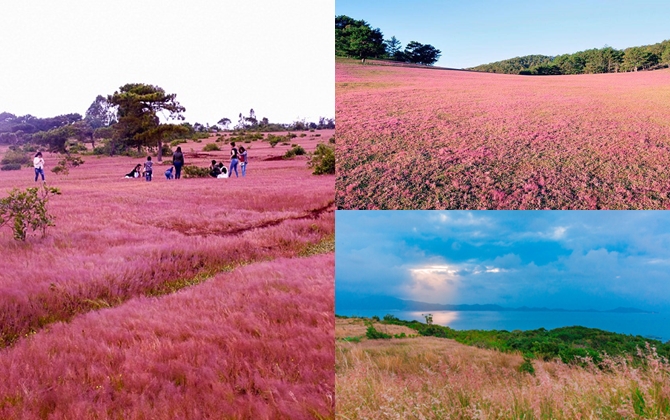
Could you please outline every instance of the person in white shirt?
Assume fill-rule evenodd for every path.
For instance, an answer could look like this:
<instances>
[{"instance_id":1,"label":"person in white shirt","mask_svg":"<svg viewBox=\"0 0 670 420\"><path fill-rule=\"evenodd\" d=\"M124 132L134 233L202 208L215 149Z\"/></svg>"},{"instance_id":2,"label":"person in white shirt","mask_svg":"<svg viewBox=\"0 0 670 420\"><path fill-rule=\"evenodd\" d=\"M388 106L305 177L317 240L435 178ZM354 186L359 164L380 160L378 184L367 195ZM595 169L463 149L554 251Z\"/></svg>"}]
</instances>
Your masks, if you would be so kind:
<instances>
[{"instance_id":1,"label":"person in white shirt","mask_svg":"<svg viewBox=\"0 0 670 420\"><path fill-rule=\"evenodd\" d=\"M45 180L44 169L44 160L41 152L37 152L34 158L33 163L35 171L35 183L38 179L38 178L40 174L43 182Z\"/></svg>"}]
</instances>

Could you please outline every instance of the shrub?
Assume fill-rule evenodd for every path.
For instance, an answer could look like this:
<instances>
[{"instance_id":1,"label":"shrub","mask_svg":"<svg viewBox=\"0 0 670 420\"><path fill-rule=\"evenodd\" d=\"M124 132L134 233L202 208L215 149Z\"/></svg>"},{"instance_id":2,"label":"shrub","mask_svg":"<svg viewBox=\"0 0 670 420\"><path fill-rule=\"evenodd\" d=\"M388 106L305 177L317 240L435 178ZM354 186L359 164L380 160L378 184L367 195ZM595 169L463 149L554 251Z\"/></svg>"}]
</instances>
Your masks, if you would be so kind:
<instances>
[{"instance_id":1,"label":"shrub","mask_svg":"<svg viewBox=\"0 0 670 420\"><path fill-rule=\"evenodd\" d=\"M335 144L335 138L334 136L328 139L330 140L328 142L331 144Z\"/></svg>"},{"instance_id":2,"label":"shrub","mask_svg":"<svg viewBox=\"0 0 670 420\"><path fill-rule=\"evenodd\" d=\"M360 337L356 336L349 336L341 339L343 341L356 343L360 343L361 339Z\"/></svg>"},{"instance_id":3,"label":"shrub","mask_svg":"<svg viewBox=\"0 0 670 420\"><path fill-rule=\"evenodd\" d=\"M183 139L178 139L171 141L170 144L171 147L175 147L181 144L183 144L187 143L187 141Z\"/></svg>"},{"instance_id":4,"label":"shrub","mask_svg":"<svg viewBox=\"0 0 670 420\"><path fill-rule=\"evenodd\" d=\"M173 152L171 148L168 144L163 144L162 147L162 156L172 156L173 154Z\"/></svg>"},{"instance_id":5,"label":"shrub","mask_svg":"<svg viewBox=\"0 0 670 420\"><path fill-rule=\"evenodd\" d=\"M0 163L4 165L11 164L17 164L21 165L30 163L31 159L28 154L20 150L15 148L8 150L3 158Z\"/></svg>"},{"instance_id":6,"label":"shrub","mask_svg":"<svg viewBox=\"0 0 670 420\"><path fill-rule=\"evenodd\" d=\"M0 200L0 227L11 222L15 239L25 241L28 228L34 231L38 229L42 230L42 235L46 235L46 228L53 225L53 217L48 213L47 205L50 195L61 194L57 188L48 187L44 183L41 188L36 187L28 188L24 191L16 189L11 190L8 196Z\"/></svg>"},{"instance_id":7,"label":"shrub","mask_svg":"<svg viewBox=\"0 0 670 420\"><path fill-rule=\"evenodd\" d=\"M270 144L273 148L281 141L282 137L280 136L269 135L268 138L268 140Z\"/></svg>"},{"instance_id":8,"label":"shrub","mask_svg":"<svg viewBox=\"0 0 670 420\"><path fill-rule=\"evenodd\" d=\"M222 150L220 148L217 144L213 143L208 143L210 144L205 145L203 149L203 151L218 151Z\"/></svg>"},{"instance_id":9,"label":"shrub","mask_svg":"<svg viewBox=\"0 0 670 420\"><path fill-rule=\"evenodd\" d=\"M292 149L288 150L283 157L286 159L289 159L294 157L297 155L303 155L307 154L303 147L299 145L295 145Z\"/></svg>"},{"instance_id":10,"label":"shrub","mask_svg":"<svg viewBox=\"0 0 670 420\"><path fill-rule=\"evenodd\" d=\"M335 157L333 148L324 144L319 143L308 164L308 166L314 169L313 174L317 175L328 174L335 174Z\"/></svg>"},{"instance_id":11,"label":"shrub","mask_svg":"<svg viewBox=\"0 0 670 420\"><path fill-rule=\"evenodd\" d=\"M69 175L69 169L73 167L77 167L83 164L85 162L79 156L75 157L68 155L61 159L58 163L52 170L55 174Z\"/></svg>"},{"instance_id":12,"label":"shrub","mask_svg":"<svg viewBox=\"0 0 670 420\"><path fill-rule=\"evenodd\" d=\"M183 173L185 178L201 178L209 176L209 169L200 167L193 165L183 166Z\"/></svg>"},{"instance_id":13,"label":"shrub","mask_svg":"<svg viewBox=\"0 0 670 420\"><path fill-rule=\"evenodd\" d=\"M533 375L535 374L535 370L530 358L524 356L524 360L522 364L519 366L518 371L521 372L525 372L530 374Z\"/></svg>"},{"instance_id":14,"label":"shrub","mask_svg":"<svg viewBox=\"0 0 670 420\"><path fill-rule=\"evenodd\" d=\"M302 138L307 136L307 134L303 133L301 133L300 136Z\"/></svg>"},{"instance_id":15,"label":"shrub","mask_svg":"<svg viewBox=\"0 0 670 420\"><path fill-rule=\"evenodd\" d=\"M371 325L369 325L366 331L366 337L369 339L388 339L392 338L392 336L383 332L377 330Z\"/></svg>"},{"instance_id":16,"label":"shrub","mask_svg":"<svg viewBox=\"0 0 670 420\"><path fill-rule=\"evenodd\" d=\"M21 164L11 163L9 164L1 165L0 170L4 171L15 170L20 170L21 168Z\"/></svg>"}]
</instances>

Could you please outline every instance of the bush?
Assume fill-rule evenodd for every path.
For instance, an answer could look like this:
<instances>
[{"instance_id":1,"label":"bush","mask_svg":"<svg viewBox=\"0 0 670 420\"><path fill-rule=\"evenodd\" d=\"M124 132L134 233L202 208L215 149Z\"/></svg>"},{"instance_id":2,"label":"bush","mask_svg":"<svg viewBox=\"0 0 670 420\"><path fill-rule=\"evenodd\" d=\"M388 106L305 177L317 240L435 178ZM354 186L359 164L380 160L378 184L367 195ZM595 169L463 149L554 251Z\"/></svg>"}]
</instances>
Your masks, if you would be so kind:
<instances>
[{"instance_id":1,"label":"bush","mask_svg":"<svg viewBox=\"0 0 670 420\"><path fill-rule=\"evenodd\" d=\"M335 144L335 138L334 136L328 139L330 140L328 142L331 144Z\"/></svg>"},{"instance_id":2,"label":"bush","mask_svg":"<svg viewBox=\"0 0 670 420\"><path fill-rule=\"evenodd\" d=\"M178 139L170 142L170 146L173 147L175 147L181 144L183 144L187 143L187 141L183 139Z\"/></svg>"},{"instance_id":3,"label":"bush","mask_svg":"<svg viewBox=\"0 0 670 420\"><path fill-rule=\"evenodd\" d=\"M48 187L44 183L41 188L34 187L28 188L24 191L16 189L11 190L8 196L0 200L0 227L11 222L15 239L25 241L28 228L34 231L38 229L42 229L42 235L46 235L46 228L53 225L53 218L48 212L47 205L50 195L61 194L57 188Z\"/></svg>"},{"instance_id":4,"label":"bush","mask_svg":"<svg viewBox=\"0 0 670 420\"><path fill-rule=\"evenodd\" d=\"M26 153L20 150L14 148L9 150L8 150L3 158L0 163L4 165L11 164L16 164L20 165L27 164L31 162L30 156Z\"/></svg>"},{"instance_id":5,"label":"bush","mask_svg":"<svg viewBox=\"0 0 670 420\"><path fill-rule=\"evenodd\" d=\"M288 150L283 157L286 159L290 159L296 156L297 155L303 155L307 154L303 147L299 145L295 145L292 149Z\"/></svg>"},{"instance_id":6,"label":"bush","mask_svg":"<svg viewBox=\"0 0 670 420\"><path fill-rule=\"evenodd\" d=\"M217 144L213 143L208 143L210 144L205 145L203 149L203 151L219 151L221 150Z\"/></svg>"},{"instance_id":7,"label":"bush","mask_svg":"<svg viewBox=\"0 0 670 420\"><path fill-rule=\"evenodd\" d=\"M166 144L163 144L162 147L161 152L162 150L162 156L172 156L173 154L173 152L170 146Z\"/></svg>"},{"instance_id":8,"label":"bush","mask_svg":"<svg viewBox=\"0 0 670 420\"><path fill-rule=\"evenodd\" d=\"M317 175L328 174L335 174L335 157L333 148L324 144L320 143L312 155L308 166L314 169L313 174Z\"/></svg>"},{"instance_id":9,"label":"bush","mask_svg":"<svg viewBox=\"0 0 670 420\"><path fill-rule=\"evenodd\" d=\"M299 137L301 137L302 138L307 136L307 134L303 133L301 133Z\"/></svg>"},{"instance_id":10,"label":"bush","mask_svg":"<svg viewBox=\"0 0 670 420\"><path fill-rule=\"evenodd\" d=\"M280 142L282 138L281 136L269 135L268 138L269 143L273 148Z\"/></svg>"},{"instance_id":11,"label":"bush","mask_svg":"<svg viewBox=\"0 0 670 420\"><path fill-rule=\"evenodd\" d=\"M184 166L182 170L185 178L198 178L209 177L209 168L203 168L193 165L187 165L189 166Z\"/></svg>"},{"instance_id":12,"label":"bush","mask_svg":"<svg viewBox=\"0 0 670 420\"><path fill-rule=\"evenodd\" d=\"M14 163L10 163L10 164L1 165L0 170L5 171L16 170L20 170L21 168L21 164Z\"/></svg>"},{"instance_id":13,"label":"bush","mask_svg":"<svg viewBox=\"0 0 670 420\"><path fill-rule=\"evenodd\" d=\"M393 336L377 330L371 325L369 325L366 331L366 337L369 339L388 339L393 338Z\"/></svg>"},{"instance_id":14,"label":"bush","mask_svg":"<svg viewBox=\"0 0 670 420\"><path fill-rule=\"evenodd\" d=\"M530 358L526 357L524 357L524 359L523 363L519 366L518 371L523 373L524 372L534 375L535 374L535 370Z\"/></svg>"},{"instance_id":15,"label":"bush","mask_svg":"<svg viewBox=\"0 0 670 420\"><path fill-rule=\"evenodd\" d=\"M85 162L79 157L75 157L68 155L61 159L58 163L51 171L57 174L68 175L69 173L69 168L77 167L83 164Z\"/></svg>"}]
</instances>

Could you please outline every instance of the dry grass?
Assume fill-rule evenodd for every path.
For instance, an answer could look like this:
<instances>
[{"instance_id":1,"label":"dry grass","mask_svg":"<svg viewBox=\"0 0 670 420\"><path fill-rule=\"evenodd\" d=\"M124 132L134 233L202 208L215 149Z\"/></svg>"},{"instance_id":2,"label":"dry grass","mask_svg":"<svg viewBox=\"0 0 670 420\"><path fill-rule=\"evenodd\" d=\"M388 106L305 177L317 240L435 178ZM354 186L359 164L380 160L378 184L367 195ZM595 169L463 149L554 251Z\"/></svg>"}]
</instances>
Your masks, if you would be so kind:
<instances>
[{"instance_id":1,"label":"dry grass","mask_svg":"<svg viewBox=\"0 0 670 420\"><path fill-rule=\"evenodd\" d=\"M338 418L345 419L617 419L644 418L670 418L670 367L667 362L659 359L651 349L647 349L647 368L633 367L623 359L607 359L604 371L592 365L588 368L567 365L557 361L546 362L534 361L535 374L522 373L518 369L523 362L522 356L464 346L452 340L431 337L419 337L403 339L381 340L363 340L359 343L336 342L336 412ZM336 329L359 328L354 323L348 328L338 319Z\"/></svg>"}]
</instances>

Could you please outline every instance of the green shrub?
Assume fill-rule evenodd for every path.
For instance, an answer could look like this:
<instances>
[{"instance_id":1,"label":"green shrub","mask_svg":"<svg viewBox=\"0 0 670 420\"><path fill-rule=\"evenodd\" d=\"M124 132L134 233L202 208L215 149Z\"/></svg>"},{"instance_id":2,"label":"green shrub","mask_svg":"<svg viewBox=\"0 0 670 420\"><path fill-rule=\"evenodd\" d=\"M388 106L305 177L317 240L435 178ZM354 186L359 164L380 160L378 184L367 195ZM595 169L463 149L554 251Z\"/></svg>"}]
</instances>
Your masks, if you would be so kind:
<instances>
[{"instance_id":1,"label":"green shrub","mask_svg":"<svg viewBox=\"0 0 670 420\"><path fill-rule=\"evenodd\" d=\"M168 144L163 144L162 147L162 156L172 156L173 154L173 152L171 148Z\"/></svg>"},{"instance_id":2,"label":"green shrub","mask_svg":"<svg viewBox=\"0 0 670 420\"><path fill-rule=\"evenodd\" d=\"M222 150L220 148L217 144L213 143L208 143L210 144L205 145L203 149L203 151L218 151Z\"/></svg>"},{"instance_id":3,"label":"green shrub","mask_svg":"<svg viewBox=\"0 0 670 420\"><path fill-rule=\"evenodd\" d=\"M1 165L0 170L5 171L16 170L20 170L21 168L21 164L14 163L10 163L10 164Z\"/></svg>"},{"instance_id":4,"label":"green shrub","mask_svg":"<svg viewBox=\"0 0 670 420\"><path fill-rule=\"evenodd\" d=\"M290 159L296 156L297 155L303 155L307 154L303 147L299 145L295 145L292 149L288 150L283 157L286 159Z\"/></svg>"},{"instance_id":5,"label":"green shrub","mask_svg":"<svg viewBox=\"0 0 670 420\"><path fill-rule=\"evenodd\" d=\"M185 178L199 178L208 177L210 172L208 168L204 168L193 165L183 166L182 170Z\"/></svg>"},{"instance_id":6,"label":"green shrub","mask_svg":"<svg viewBox=\"0 0 670 420\"><path fill-rule=\"evenodd\" d=\"M61 194L57 188L48 187L44 183L41 188L36 187L28 188L24 191L16 189L11 190L8 196L0 200L0 227L11 222L15 239L25 241L28 229L29 228L33 231L40 229L44 237L47 227L54 226L53 222L53 218L49 213L47 207L48 201L51 195Z\"/></svg>"},{"instance_id":7,"label":"green shrub","mask_svg":"<svg viewBox=\"0 0 670 420\"><path fill-rule=\"evenodd\" d=\"M335 174L335 157L333 148L324 144L320 143L313 154L311 155L311 159L308 164L308 166L314 169L313 174L317 175L328 174Z\"/></svg>"},{"instance_id":8,"label":"green shrub","mask_svg":"<svg viewBox=\"0 0 670 420\"><path fill-rule=\"evenodd\" d=\"M360 343L361 339L362 338L358 336L348 337L350 336L340 339L343 341L356 343Z\"/></svg>"},{"instance_id":9,"label":"green shrub","mask_svg":"<svg viewBox=\"0 0 670 420\"><path fill-rule=\"evenodd\" d=\"M307 136L307 134L303 133L301 133L300 136L302 138Z\"/></svg>"},{"instance_id":10,"label":"green shrub","mask_svg":"<svg viewBox=\"0 0 670 420\"><path fill-rule=\"evenodd\" d=\"M315 137L319 137L322 135L320 134L315 134Z\"/></svg>"},{"instance_id":11,"label":"green shrub","mask_svg":"<svg viewBox=\"0 0 670 420\"><path fill-rule=\"evenodd\" d=\"M268 135L270 145L274 148L280 141L283 138L279 136L270 135L269 137Z\"/></svg>"},{"instance_id":12,"label":"green shrub","mask_svg":"<svg viewBox=\"0 0 670 420\"><path fill-rule=\"evenodd\" d=\"M371 325L369 325L366 331L366 337L369 339L388 339L393 338L392 336L383 332L377 330Z\"/></svg>"},{"instance_id":13,"label":"green shrub","mask_svg":"<svg viewBox=\"0 0 670 420\"><path fill-rule=\"evenodd\" d=\"M524 356L524 360L522 364L519 366L518 371L523 373L524 372L534 375L535 374L535 370L533 365L532 362L529 357Z\"/></svg>"},{"instance_id":14,"label":"green shrub","mask_svg":"<svg viewBox=\"0 0 670 420\"><path fill-rule=\"evenodd\" d=\"M331 144L335 144L335 138L334 136L330 138L328 142Z\"/></svg>"},{"instance_id":15,"label":"green shrub","mask_svg":"<svg viewBox=\"0 0 670 420\"><path fill-rule=\"evenodd\" d=\"M4 165L9 164L17 164L21 165L31 163L31 159L29 155L22 151L15 148L11 148L13 149L8 150L3 158L0 163Z\"/></svg>"},{"instance_id":16,"label":"green shrub","mask_svg":"<svg viewBox=\"0 0 670 420\"><path fill-rule=\"evenodd\" d=\"M70 155L65 155L52 170L55 174L68 175L69 173L69 169L73 167L77 167L83 164L85 162L78 156L74 157Z\"/></svg>"},{"instance_id":17,"label":"green shrub","mask_svg":"<svg viewBox=\"0 0 670 420\"><path fill-rule=\"evenodd\" d=\"M171 141L170 144L171 147L175 147L181 144L183 144L187 143L187 141L183 139L178 139Z\"/></svg>"}]
</instances>

